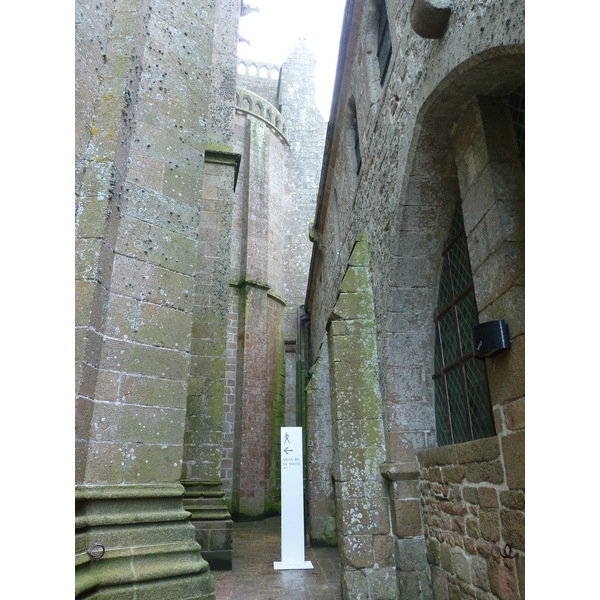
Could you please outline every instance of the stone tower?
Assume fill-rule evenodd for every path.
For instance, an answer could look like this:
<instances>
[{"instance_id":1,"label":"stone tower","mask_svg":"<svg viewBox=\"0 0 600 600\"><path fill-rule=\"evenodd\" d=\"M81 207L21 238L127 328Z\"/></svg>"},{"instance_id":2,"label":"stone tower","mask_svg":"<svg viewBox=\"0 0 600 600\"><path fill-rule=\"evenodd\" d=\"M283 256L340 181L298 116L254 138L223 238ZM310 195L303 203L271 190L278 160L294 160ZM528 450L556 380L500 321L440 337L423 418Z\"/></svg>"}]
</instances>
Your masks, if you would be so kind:
<instances>
[{"instance_id":1,"label":"stone tower","mask_svg":"<svg viewBox=\"0 0 600 600\"><path fill-rule=\"evenodd\" d=\"M307 280L310 251L308 223L314 209L326 125L315 104L314 73L315 60L302 39L282 66L240 59L236 107L234 147L242 156L234 206L230 293L230 311L221 478L231 512L239 517L257 517L279 510L279 426L295 425L298 417L297 396L298 367L296 339L299 310Z\"/></svg>"}]
</instances>

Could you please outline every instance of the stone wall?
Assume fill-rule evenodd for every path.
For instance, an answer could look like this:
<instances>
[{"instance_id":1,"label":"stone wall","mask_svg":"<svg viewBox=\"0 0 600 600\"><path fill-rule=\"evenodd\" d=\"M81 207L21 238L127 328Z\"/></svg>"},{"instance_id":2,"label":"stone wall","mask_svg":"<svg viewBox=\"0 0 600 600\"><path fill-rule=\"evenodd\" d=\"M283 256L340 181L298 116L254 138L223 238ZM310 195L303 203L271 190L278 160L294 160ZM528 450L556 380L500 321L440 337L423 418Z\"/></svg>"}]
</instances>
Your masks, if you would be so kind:
<instances>
[{"instance_id":1,"label":"stone wall","mask_svg":"<svg viewBox=\"0 0 600 600\"><path fill-rule=\"evenodd\" d=\"M224 37L215 40L216 22L228 23L223 36L236 37L239 1L221 0L215 3L193 2L176 6L163 0L115 1L108 4L76 4L76 116L77 130L76 153L76 359L76 590L87 597L132 597L137 593L155 597L213 598L213 582L181 500L185 489L179 484L183 461L191 356L196 354L193 331L200 302L195 295L202 280L198 265L209 241L200 225L205 215L203 200L208 200L205 160L207 143L212 139L222 144L232 137L226 114L233 111L233 101L211 106L211 99L217 91L226 98L227 82L211 77L213 60L231 64L230 49L223 46ZM233 184L235 164L224 166L221 190ZM93 561L86 551L96 542L107 549L101 560Z\"/></svg>"},{"instance_id":2,"label":"stone wall","mask_svg":"<svg viewBox=\"0 0 600 600\"><path fill-rule=\"evenodd\" d=\"M305 302L310 313L314 376L319 372L320 352L339 301L349 259L357 239L369 239L369 279L372 291L375 337L376 384L381 392L381 419L385 438L385 455L378 474L387 487L399 598L447 598L475 592L498 598L522 596L524 515L524 385L523 172L505 97L524 83L524 7L521 1L452 2L447 20L435 37L425 37L415 11L430 3L422 0L408 4L393 0L385 1L392 52L387 72L382 80L377 55L381 1L348 1L346 10L330 128L327 135L323 170L314 222L312 263ZM462 206L479 320L504 319L510 327L511 349L485 361L496 434L484 442L469 442L473 459L466 468L459 458L437 462L433 379L435 336L434 319L444 247L456 203ZM452 526L466 528L467 515L481 514L472 489L481 488L484 504L498 498L496 507L485 504L483 529L490 538L490 522L496 519L499 537L473 556L462 547L444 548L444 563L431 553L436 544L450 544ZM499 565L496 554L509 543L520 558ZM471 521L464 539L480 540L482 523ZM329 382L333 398L342 376L330 367ZM435 509L443 525L438 530L429 524ZM486 458L486 443L498 449L497 457ZM486 480L488 468L496 474L493 481ZM338 529L347 525L338 512ZM357 161L357 141L361 160Z\"/></svg>"},{"instance_id":3,"label":"stone wall","mask_svg":"<svg viewBox=\"0 0 600 600\"><path fill-rule=\"evenodd\" d=\"M424 450L418 454L421 465L420 490L427 549L427 558L431 566L434 598L473 597L487 592L500 599L524 598L524 489L511 487L508 483L516 474L504 471L504 462L498 438L494 437L473 442Z\"/></svg>"}]
</instances>

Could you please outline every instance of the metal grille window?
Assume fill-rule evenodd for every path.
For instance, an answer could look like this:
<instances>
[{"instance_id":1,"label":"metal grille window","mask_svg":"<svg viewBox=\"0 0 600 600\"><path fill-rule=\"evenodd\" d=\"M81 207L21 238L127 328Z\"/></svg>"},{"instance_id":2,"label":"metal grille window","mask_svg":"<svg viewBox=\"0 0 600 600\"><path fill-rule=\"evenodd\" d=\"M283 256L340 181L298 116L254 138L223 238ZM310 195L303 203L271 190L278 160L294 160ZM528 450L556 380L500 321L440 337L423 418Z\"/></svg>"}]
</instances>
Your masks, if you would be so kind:
<instances>
[{"instance_id":1,"label":"metal grille window","mask_svg":"<svg viewBox=\"0 0 600 600\"><path fill-rule=\"evenodd\" d=\"M377 55L379 63L380 73L380 84L383 84L387 71L392 53L392 49L387 14L384 0L381 4L379 17L378 32L378 44Z\"/></svg>"},{"instance_id":2,"label":"metal grille window","mask_svg":"<svg viewBox=\"0 0 600 600\"><path fill-rule=\"evenodd\" d=\"M347 131L348 137L348 149L351 150L353 145L356 162L356 173L358 174L361 168L362 160L361 154L359 132L355 99L351 97L348 103L348 119L349 127Z\"/></svg>"},{"instance_id":3,"label":"metal grille window","mask_svg":"<svg viewBox=\"0 0 600 600\"><path fill-rule=\"evenodd\" d=\"M507 98L515 132L519 152L519 156L524 166L525 160L525 86L523 85L510 94L509 94Z\"/></svg>"},{"instance_id":4,"label":"metal grille window","mask_svg":"<svg viewBox=\"0 0 600 600\"><path fill-rule=\"evenodd\" d=\"M440 279L437 308L434 317L436 333L434 368L435 415L438 446L453 444L495 435L495 431L484 362L473 357L471 327L479 323L461 207L458 202L444 250L444 262Z\"/></svg>"}]
</instances>

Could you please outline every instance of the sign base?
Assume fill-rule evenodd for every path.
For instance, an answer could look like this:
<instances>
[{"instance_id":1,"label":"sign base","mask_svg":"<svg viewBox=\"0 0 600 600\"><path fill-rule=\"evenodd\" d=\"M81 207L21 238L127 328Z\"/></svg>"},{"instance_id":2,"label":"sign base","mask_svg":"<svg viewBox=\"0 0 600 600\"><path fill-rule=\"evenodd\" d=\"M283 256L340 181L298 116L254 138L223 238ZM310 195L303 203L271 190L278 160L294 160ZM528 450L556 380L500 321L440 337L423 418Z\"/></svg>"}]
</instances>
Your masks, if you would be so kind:
<instances>
[{"instance_id":1,"label":"sign base","mask_svg":"<svg viewBox=\"0 0 600 600\"><path fill-rule=\"evenodd\" d=\"M312 569L314 568L311 561L305 561L299 564L285 564L281 561L274 561L274 570L293 570Z\"/></svg>"}]
</instances>

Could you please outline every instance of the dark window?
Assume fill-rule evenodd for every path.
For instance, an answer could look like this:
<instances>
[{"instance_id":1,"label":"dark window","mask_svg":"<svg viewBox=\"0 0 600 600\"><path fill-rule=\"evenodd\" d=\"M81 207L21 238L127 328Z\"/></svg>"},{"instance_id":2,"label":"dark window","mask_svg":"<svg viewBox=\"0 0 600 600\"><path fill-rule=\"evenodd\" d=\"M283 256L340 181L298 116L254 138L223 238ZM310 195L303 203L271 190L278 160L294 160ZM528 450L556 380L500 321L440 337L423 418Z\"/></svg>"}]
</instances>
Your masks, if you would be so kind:
<instances>
[{"instance_id":1,"label":"dark window","mask_svg":"<svg viewBox=\"0 0 600 600\"><path fill-rule=\"evenodd\" d=\"M436 333L434 368L435 415L438 446L459 443L495 435L494 425L484 361L473 358L471 328L478 323L478 315L472 279L471 270L461 208L458 202L444 250L444 260L438 292L438 302L434 317Z\"/></svg>"},{"instance_id":2,"label":"dark window","mask_svg":"<svg viewBox=\"0 0 600 600\"><path fill-rule=\"evenodd\" d=\"M379 63L380 73L380 84L383 84L389 64L392 52L391 39L390 40L389 26L386 9L385 2L382 2L380 9L378 29L378 44L377 55Z\"/></svg>"},{"instance_id":3,"label":"dark window","mask_svg":"<svg viewBox=\"0 0 600 600\"><path fill-rule=\"evenodd\" d=\"M357 173L359 172L361 167L362 161L360 147L360 142L359 138L358 125L357 121L356 114L354 114L353 128L354 134L355 151L357 166Z\"/></svg>"},{"instance_id":4,"label":"dark window","mask_svg":"<svg viewBox=\"0 0 600 600\"><path fill-rule=\"evenodd\" d=\"M348 117L347 142L348 150L351 151L353 146L356 162L356 173L359 173L362 163L357 114L355 101L353 97L351 97L348 103Z\"/></svg>"},{"instance_id":5,"label":"dark window","mask_svg":"<svg viewBox=\"0 0 600 600\"><path fill-rule=\"evenodd\" d=\"M524 167L525 159L525 86L523 85L507 96L507 99L511 115L518 147L519 157Z\"/></svg>"}]
</instances>

